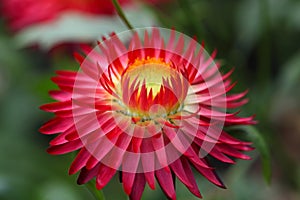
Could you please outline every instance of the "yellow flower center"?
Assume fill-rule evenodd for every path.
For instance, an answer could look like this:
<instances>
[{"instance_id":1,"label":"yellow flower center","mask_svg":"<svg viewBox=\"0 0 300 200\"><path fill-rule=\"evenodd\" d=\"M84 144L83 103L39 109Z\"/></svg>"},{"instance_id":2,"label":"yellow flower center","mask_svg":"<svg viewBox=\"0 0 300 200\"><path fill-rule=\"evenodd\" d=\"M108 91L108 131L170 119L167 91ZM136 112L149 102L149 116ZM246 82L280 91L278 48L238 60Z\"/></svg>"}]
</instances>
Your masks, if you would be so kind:
<instances>
[{"instance_id":1,"label":"yellow flower center","mask_svg":"<svg viewBox=\"0 0 300 200\"><path fill-rule=\"evenodd\" d=\"M167 63L162 59L148 57L144 59L137 59L126 68L122 75L120 89L120 94L122 94L122 103L127 109L126 113L132 116L145 121L155 118L166 117L171 112L177 109L180 103L178 98L176 95L175 89L171 82L175 80L180 81L180 75L171 63Z\"/></svg>"},{"instance_id":2,"label":"yellow flower center","mask_svg":"<svg viewBox=\"0 0 300 200\"><path fill-rule=\"evenodd\" d=\"M147 57L146 59L136 59L134 63L128 66L123 76L123 78L129 78L129 84L130 86L137 77L136 83L140 82L141 87L143 83L145 83L148 94L149 94L150 90L152 89L153 98L157 95L160 90L160 89L163 84L163 79L168 80L171 76L175 74L176 72L172 66L171 67L171 63L167 63L160 59Z\"/></svg>"}]
</instances>

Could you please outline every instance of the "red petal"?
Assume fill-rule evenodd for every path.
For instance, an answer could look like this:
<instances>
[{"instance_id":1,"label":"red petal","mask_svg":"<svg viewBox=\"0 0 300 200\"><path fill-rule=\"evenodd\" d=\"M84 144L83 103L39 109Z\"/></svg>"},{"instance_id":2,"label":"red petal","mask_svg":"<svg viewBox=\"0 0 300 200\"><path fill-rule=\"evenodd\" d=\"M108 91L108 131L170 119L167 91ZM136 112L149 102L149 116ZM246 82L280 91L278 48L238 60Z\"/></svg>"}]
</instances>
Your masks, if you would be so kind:
<instances>
[{"instance_id":1,"label":"red petal","mask_svg":"<svg viewBox=\"0 0 300 200\"><path fill-rule=\"evenodd\" d=\"M188 185L188 189L196 196L200 198L202 198L201 195L200 190L199 192L198 186L197 184L191 168L189 163L188 160L183 157L182 156L181 161L182 165L185 172L185 174L187 177L189 181L192 186L193 187L189 187Z\"/></svg>"},{"instance_id":2,"label":"red petal","mask_svg":"<svg viewBox=\"0 0 300 200\"><path fill-rule=\"evenodd\" d=\"M213 169L207 169L202 167L198 165L192 161L191 161L196 169L197 169L197 171L203 175L208 180L214 184L222 188L226 188L225 186L220 179ZM203 159L202 159L203 161L205 160Z\"/></svg>"},{"instance_id":3,"label":"red petal","mask_svg":"<svg viewBox=\"0 0 300 200\"><path fill-rule=\"evenodd\" d=\"M66 135L67 137L68 133L64 132L60 134L59 135L49 142L49 144L53 146L63 144L69 142L66 138Z\"/></svg>"},{"instance_id":4,"label":"red petal","mask_svg":"<svg viewBox=\"0 0 300 200\"><path fill-rule=\"evenodd\" d=\"M208 152L210 155L219 160L226 163L234 164L235 162L231 159L222 153L218 151L214 148L209 152Z\"/></svg>"},{"instance_id":5,"label":"red petal","mask_svg":"<svg viewBox=\"0 0 300 200\"><path fill-rule=\"evenodd\" d=\"M85 59L82 55L76 52L73 54L73 55L76 60L79 64L82 64Z\"/></svg>"},{"instance_id":6,"label":"red petal","mask_svg":"<svg viewBox=\"0 0 300 200\"><path fill-rule=\"evenodd\" d=\"M66 131L69 127L73 125L73 118L65 118L55 117L43 125L39 130L41 133L46 134L54 134Z\"/></svg>"},{"instance_id":7,"label":"red petal","mask_svg":"<svg viewBox=\"0 0 300 200\"><path fill-rule=\"evenodd\" d=\"M133 135L134 137L132 139L132 148L134 153L140 152L140 148L142 143L145 132L145 129L144 128L139 126L135 126L134 129Z\"/></svg>"},{"instance_id":8,"label":"red petal","mask_svg":"<svg viewBox=\"0 0 300 200\"><path fill-rule=\"evenodd\" d=\"M217 148L211 148L213 149L207 148L207 145L203 144L204 143L203 140L197 139L199 138L194 138L194 139L193 143L194 142L203 150L207 152L207 154L208 154L221 161L227 163L234 164L235 162L231 159L225 155L221 152L217 150L215 149ZM220 145L216 143L214 146L213 144L208 146L208 147L214 147L216 145Z\"/></svg>"},{"instance_id":9,"label":"red petal","mask_svg":"<svg viewBox=\"0 0 300 200\"><path fill-rule=\"evenodd\" d=\"M251 157L242 153L238 151L232 147L228 145L226 145L220 144L215 147L215 149L228 155L233 157L246 160L250 160L251 158Z\"/></svg>"},{"instance_id":10,"label":"red petal","mask_svg":"<svg viewBox=\"0 0 300 200\"><path fill-rule=\"evenodd\" d=\"M63 144L55 146L50 146L47 150L48 153L51 154L55 155L68 153L76 150L80 149L83 145L80 139L73 141Z\"/></svg>"},{"instance_id":11,"label":"red petal","mask_svg":"<svg viewBox=\"0 0 300 200\"><path fill-rule=\"evenodd\" d=\"M174 52L178 53L176 54L181 54L184 49L184 38L183 34L180 34L177 44L174 50Z\"/></svg>"},{"instance_id":12,"label":"red petal","mask_svg":"<svg viewBox=\"0 0 300 200\"><path fill-rule=\"evenodd\" d=\"M91 157L88 161L86 165L87 169L91 169L92 168L106 156L111 150L111 149L115 147L115 143L116 143L118 137L116 137L112 140L107 139L109 138L104 137L96 141L96 143L95 147L91 146L92 149L89 150L92 151L93 157Z\"/></svg>"},{"instance_id":13,"label":"red petal","mask_svg":"<svg viewBox=\"0 0 300 200\"><path fill-rule=\"evenodd\" d=\"M171 199L174 200L176 200L176 195L174 185L174 181L171 173L169 169L169 171L167 171L164 169L158 169L160 170L156 170L155 173L157 180L165 194Z\"/></svg>"},{"instance_id":14,"label":"red petal","mask_svg":"<svg viewBox=\"0 0 300 200\"><path fill-rule=\"evenodd\" d=\"M72 163L70 168L69 171L70 176L71 174L75 174L77 172L85 166L87 161L89 158L91 156L89 151L88 151L84 148L82 148Z\"/></svg>"},{"instance_id":15,"label":"red petal","mask_svg":"<svg viewBox=\"0 0 300 200\"><path fill-rule=\"evenodd\" d=\"M90 156L88 159L88 161L86 163L86 168L89 170L93 168L99 163L101 162L96 158L94 156Z\"/></svg>"},{"instance_id":16,"label":"red petal","mask_svg":"<svg viewBox=\"0 0 300 200\"><path fill-rule=\"evenodd\" d=\"M96 117L92 117L88 115L87 116L83 116L79 118L80 117L77 117L76 122L76 124L75 124L67 130L65 131L69 133L66 137L67 140L74 140L79 138L83 138L84 136L88 135L93 132L100 129L100 126L99 121ZM78 133L76 134L73 133Z\"/></svg>"},{"instance_id":17,"label":"red petal","mask_svg":"<svg viewBox=\"0 0 300 200\"><path fill-rule=\"evenodd\" d=\"M165 127L164 128L164 133L166 134L170 141L173 145L176 150L182 154L187 157L198 165L204 167L202 168L206 168L210 169L210 167L203 162L196 153L191 147L191 142L189 142L185 137L185 135L180 129L177 133L172 129ZM175 152L168 152L169 157Z\"/></svg>"},{"instance_id":18,"label":"red petal","mask_svg":"<svg viewBox=\"0 0 300 200\"><path fill-rule=\"evenodd\" d=\"M64 110L68 110L72 109L72 101L70 100L68 101L61 102L57 102L46 104L41 106L40 109L45 111L48 112L54 112Z\"/></svg>"},{"instance_id":19,"label":"red petal","mask_svg":"<svg viewBox=\"0 0 300 200\"><path fill-rule=\"evenodd\" d=\"M116 169L111 168L106 166L102 164L100 164L100 165L97 178L96 179L96 186L98 190L101 190L111 179L115 174L116 173Z\"/></svg>"},{"instance_id":20,"label":"red petal","mask_svg":"<svg viewBox=\"0 0 300 200\"><path fill-rule=\"evenodd\" d=\"M141 148L142 153L141 156L142 165L145 175L146 180L150 188L154 190L155 188L155 178L154 174L155 164L154 147L153 149L152 143L150 139L143 139L143 142Z\"/></svg>"},{"instance_id":21,"label":"red petal","mask_svg":"<svg viewBox=\"0 0 300 200\"><path fill-rule=\"evenodd\" d=\"M135 177L135 173L130 173L122 171L122 178L123 186L124 190L127 195L130 195L133 187Z\"/></svg>"},{"instance_id":22,"label":"red petal","mask_svg":"<svg viewBox=\"0 0 300 200\"><path fill-rule=\"evenodd\" d=\"M159 162L158 165L159 166L165 169L169 170L168 166L167 155L165 149L164 139L162 134L161 133L159 137L152 137L152 141L153 145L156 155L157 158Z\"/></svg>"},{"instance_id":23,"label":"red petal","mask_svg":"<svg viewBox=\"0 0 300 200\"><path fill-rule=\"evenodd\" d=\"M166 49L173 49L175 44L176 34L175 30L171 30L170 37L169 36L169 41L168 41ZM169 62L169 59L166 59L166 62Z\"/></svg>"},{"instance_id":24,"label":"red petal","mask_svg":"<svg viewBox=\"0 0 300 200\"><path fill-rule=\"evenodd\" d=\"M246 125L252 125L257 123L257 122L253 120L255 116L253 115L254 116L246 117L246 118L234 116L230 116L226 117L225 121L225 125L229 126L232 125L237 125L241 124Z\"/></svg>"},{"instance_id":25,"label":"red petal","mask_svg":"<svg viewBox=\"0 0 300 200\"><path fill-rule=\"evenodd\" d=\"M122 162L123 158L124 155L131 140L131 136L128 136L125 132L118 137L118 140L115 145L112 149L105 157L103 160L103 162L110 166L111 168L118 169L120 166Z\"/></svg>"},{"instance_id":26,"label":"red petal","mask_svg":"<svg viewBox=\"0 0 300 200\"><path fill-rule=\"evenodd\" d=\"M232 145L232 147L238 150L243 151L251 151L255 149L256 148L251 147L250 144L240 144L236 145Z\"/></svg>"},{"instance_id":27,"label":"red petal","mask_svg":"<svg viewBox=\"0 0 300 200\"><path fill-rule=\"evenodd\" d=\"M52 98L58 101L66 101L71 99L72 95L71 93L63 91L53 90L54 91L50 91L49 94Z\"/></svg>"},{"instance_id":28,"label":"red petal","mask_svg":"<svg viewBox=\"0 0 300 200\"><path fill-rule=\"evenodd\" d=\"M150 188L153 190L155 189L155 176L154 171L149 171L151 172L146 172L145 175L146 180Z\"/></svg>"},{"instance_id":29,"label":"red petal","mask_svg":"<svg viewBox=\"0 0 300 200\"><path fill-rule=\"evenodd\" d=\"M136 153L132 153L132 148L128 148L124 155L122 163L122 171L125 172L135 173L137 171L140 161L141 157L140 159L141 154L140 153L134 154Z\"/></svg>"},{"instance_id":30,"label":"red petal","mask_svg":"<svg viewBox=\"0 0 300 200\"><path fill-rule=\"evenodd\" d=\"M182 183L183 183L188 187L192 187L192 185L187 177L185 173L185 171L182 164L180 159L177 159L177 160L173 162L170 166L172 170Z\"/></svg>"},{"instance_id":31,"label":"red petal","mask_svg":"<svg viewBox=\"0 0 300 200\"><path fill-rule=\"evenodd\" d=\"M134 185L132 189L131 193L129 197L130 197L130 200L140 200L142 196L143 190L144 192L145 184L146 182L145 177L143 173L139 173L135 175Z\"/></svg>"},{"instance_id":32,"label":"red petal","mask_svg":"<svg viewBox=\"0 0 300 200\"><path fill-rule=\"evenodd\" d=\"M87 183L89 181L96 176L97 176L99 170L100 164L100 163L92 169L90 170L88 170L85 168L82 169L78 178L77 182L79 185Z\"/></svg>"},{"instance_id":33,"label":"red petal","mask_svg":"<svg viewBox=\"0 0 300 200\"><path fill-rule=\"evenodd\" d=\"M57 70L56 73L57 75L71 78L71 77L75 78L77 76L77 72L65 70Z\"/></svg>"}]
</instances>

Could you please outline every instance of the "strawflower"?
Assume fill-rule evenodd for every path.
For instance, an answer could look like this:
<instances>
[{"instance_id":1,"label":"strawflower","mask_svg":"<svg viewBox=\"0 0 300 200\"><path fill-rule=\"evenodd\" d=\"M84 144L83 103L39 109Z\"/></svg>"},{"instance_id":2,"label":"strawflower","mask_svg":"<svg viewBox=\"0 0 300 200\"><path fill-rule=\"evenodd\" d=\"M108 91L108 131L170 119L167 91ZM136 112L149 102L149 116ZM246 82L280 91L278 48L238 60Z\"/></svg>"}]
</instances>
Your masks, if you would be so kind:
<instances>
[{"instance_id":1,"label":"strawflower","mask_svg":"<svg viewBox=\"0 0 300 200\"><path fill-rule=\"evenodd\" d=\"M219 74L220 64L215 60L216 52L210 56L195 40L173 30L153 28L131 31L117 35L112 34L110 38L105 38L93 49L88 46L82 46L82 50L86 56L76 53L75 57L80 64L81 70L77 72L69 71L58 71L56 76L52 79L60 89L49 93L57 102L51 103L41 106L42 110L54 113L55 117L41 127L40 131L45 134L60 134L50 142L49 153L54 155L67 153L80 150L70 168L69 173L74 174L80 171L78 179L78 184L85 184L96 176L96 187L100 190L108 183L115 174L119 172L125 193L133 200L140 200L146 184L152 189L156 189L156 181L169 199L176 199L176 193L174 185L176 177L196 196L201 197L192 168L196 169L205 178L217 186L226 188L209 162L207 157L212 157L222 162L234 164L234 158L243 159L251 158L241 152L253 150L250 143L234 138L225 131L224 127L235 125L247 125L255 123L252 117L237 117L238 112L229 112L228 109L236 109L248 102L244 97L248 91L236 94L228 94L235 85L230 79L231 71L223 75Z\"/></svg>"}]
</instances>

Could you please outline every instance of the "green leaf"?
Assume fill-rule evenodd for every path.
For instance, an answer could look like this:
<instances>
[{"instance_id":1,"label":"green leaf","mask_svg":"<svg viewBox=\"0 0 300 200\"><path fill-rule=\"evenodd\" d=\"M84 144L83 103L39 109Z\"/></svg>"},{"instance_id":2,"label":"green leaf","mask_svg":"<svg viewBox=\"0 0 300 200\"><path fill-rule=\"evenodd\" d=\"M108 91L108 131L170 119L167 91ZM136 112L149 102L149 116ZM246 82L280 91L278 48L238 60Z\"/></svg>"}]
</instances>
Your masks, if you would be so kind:
<instances>
[{"instance_id":1,"label":"green leaf","mask_svg":"<svg viewBox=\"0 0 300 200\"><path fill-rule=\"evenodd\" d=\"M265 140L260 132L253 126L234 126L236 127L231 127L232 130L241 130L247 133L249 133L245 136L252 142L253 142L254 146L259 152L261 157L262 163L263 174L266 182L268 183L266 184L270 184L271 180L272 173L271 166L271 160L269 148Z\"/></svg>"}]
</instances>

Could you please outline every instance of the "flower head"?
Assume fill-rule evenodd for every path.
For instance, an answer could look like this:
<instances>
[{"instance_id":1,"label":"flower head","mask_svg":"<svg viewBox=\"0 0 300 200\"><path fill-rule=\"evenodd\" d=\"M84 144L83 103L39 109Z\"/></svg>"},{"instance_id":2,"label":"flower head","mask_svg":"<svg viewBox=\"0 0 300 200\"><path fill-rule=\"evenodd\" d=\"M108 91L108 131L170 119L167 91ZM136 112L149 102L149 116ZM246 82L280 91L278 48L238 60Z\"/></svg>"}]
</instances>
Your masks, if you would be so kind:
<instances>
[{"instance_id":1,"label":"flower head","mask_svg":"<svg viewBox=\"0 0 300 200\"><path fill-rule=\"evenodd\" d=\"M146 183L154 190L156 180L169 199L176 199L174 183L176 177L197 197L201 196L192 171L192 166L208 180L220 187L225 187L206 158L210 156L227 163L234 163L231 157L242 159L250 158L241 152L252 150L251 144L234 138L224 131L224 126L254 124L253 116L244 118L228 112L226 108L237 108L246 103L247 99L243 99L247 92L236 94L226 94L234 87L229 78L232 71L224 75L219 74L219 64L214 61L215 53L211 56L207 54L203 47L194 40L180 33L164 29L154 28L150 30L142 30L131 31L118 35L113 34L110 38L106 38L93 49L87 46L81 46L86 57L79 54L74 54L81 66L81 71L76 72L66 71L58 71L57 76L52 79L61 90L49 92L51 96L59 102L43 105L40 109L55 113L55 117L41 127L40 131L45 134L60 134L51 141L48 152L52 154L63 154L74 151L80 150L72 164L69 173L73 174L80 171L78 183L83 184L96 177L96 187L101 190L119 170L121 173L121 179L125 192L134 200L140 199Z\"/></svg>"}]
</instances>

